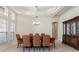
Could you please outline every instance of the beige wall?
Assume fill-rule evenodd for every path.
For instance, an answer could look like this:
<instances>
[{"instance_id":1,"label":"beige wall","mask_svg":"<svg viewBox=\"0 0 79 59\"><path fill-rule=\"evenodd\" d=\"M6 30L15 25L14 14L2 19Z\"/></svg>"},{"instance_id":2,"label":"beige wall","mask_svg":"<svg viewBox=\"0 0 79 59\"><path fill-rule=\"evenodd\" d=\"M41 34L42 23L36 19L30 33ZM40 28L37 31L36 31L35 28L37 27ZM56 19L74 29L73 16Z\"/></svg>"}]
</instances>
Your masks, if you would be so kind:
<instances>
[{"instance_id":1,"label":"beige wall","mask_svg":"<svg viewBox=\"0 0 79 59\"><path fill-rule=\"evenodd\" d=\"M17 20L16 25L16 33L18 33L22 35L24 34L28 34L28 33L32 32L32 22L31 18L23 15L17 14L16 17Z\"/></svg>"},{"instance_id":2,"label":"beige wall","mask_svg":"<svg viewBox=\"0 0 79 59\"><path fill-rule=\"evenodd\" d=\"M33 20L35 19L28 16L17 14L16 17L17 22L16 23L16 33L18 33L22 35L25 34L32 33L30 32L35 33L45 33L51 35L52 35L52 21L53 23L52 18L48 17L43 17L39 18L40 24L40 25L35 26L32 24L32 20Z\"/></svg>"},{"instance_id":3,"label":"beige wall","mask_svg":"<svg viewBox=\"0 0 79 59\"><path fill-rule=\"evenodd\" d=\"M51 35L52 35L52 18L48 17L40 17L39 20L40 21L40 25L34 26L33 27L33 33L41 33L39 34L44 33Z\"/></svg>"},{"instance_id":4,"label":"beige wall","mask_svg":"<svg viewBox=\"0 0 79 59\"><path fill-rule=\"evenodd\" d=\"M32 24L32 20L34 20L34 18L28 16L17 14L16 17L17 22L16 23L16 33L18 33L22 35L25 34L32 33L30 32L35 33L45 33L51 35L52 35L52 18L48 17L43 17L39 18L40 23L41 24L36 26Z\"/></svg>"}]
</instances>

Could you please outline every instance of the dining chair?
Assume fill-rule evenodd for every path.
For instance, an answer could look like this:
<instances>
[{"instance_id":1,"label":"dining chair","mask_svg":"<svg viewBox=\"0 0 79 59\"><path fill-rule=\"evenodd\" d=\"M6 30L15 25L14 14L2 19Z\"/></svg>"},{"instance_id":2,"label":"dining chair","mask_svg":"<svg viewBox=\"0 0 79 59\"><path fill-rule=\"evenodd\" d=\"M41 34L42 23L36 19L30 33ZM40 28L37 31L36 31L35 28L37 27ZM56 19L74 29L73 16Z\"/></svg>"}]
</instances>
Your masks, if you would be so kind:
<instances>
[{"instance_id":1,"label":"dining chair","mask_svg":"<svg viewBox=\"0 0 79 59\"><path fill-rule=\"evenodd\" d=\"M43 37L45 34L46 33L41 33L41 46L42 48Z\"/></svg>"},{"instance_id":2,"label":"dining chair","mask_svg":"<svg viewBox=\"0 0 79 59\"><path fill-rule=\"evenodd\" d=\"M53 37L49 39L51 40L50 41L51 45L53 45L54 49L56 47L55 44L55 38Z\"/></svg>"},{"instance_id":3,"label":"dining chair","mask_svg":"<svg viewBox=\"0 0 79 59\"><path fill-rule=\"evenodd\" d=\"M46 33L41 33L41 39L43 39L43 37L45 34Z\"/></svg>"},{"instance_id":4,"label":"dining chair","mask_svg":"<svg viewBox=\"0 0 79 59\"><path fill-rule=\"evenodd\" d=\"M42 47L43 45L43 51L44 49L45 48L49 48L49 52L50 50L50 35L44 35L43 38Z\"/></svg>"},{"instance_id":5,"label":"dining chair","mask_svg":"<svg viewBox=\"0 0 79 59\"><path fill-rule=\"evenodd\" d=\"M33 40L33 33L31 33L29 35L31 40L32 38Z\"/></svg>"},{"instance_id":6,"label":"dining chair","mask_svg":"<svg viewBox=\"0 0 79 59\"><path fill-rule=\"evenodd\" d=\"M29 35L31 43L31 47L33 47L33 33L30 33Z\"/></svg>"},{"instance_id":7,"label":"dining chair","mask_svg":"<svg viewBox=\"0 0 79 59\"><path fill-rule=\"evenodd\" d=\"M36 33L34 34L40 36L39 33Z\"/></svg>"},{"instance_id":8,"label":"dining chair","mask_svg":"<svg viewBox=\"0 0 79 59\"><path fill-rule=\"evenodd\" d=\"M31 43L29 35L24 35L22 36L23 38L23 51L25 51L25 48L29 48L29 52L30 51L31 45Z\"/></svg>"},{"instance_id":9,"label":"dining chair","mask_svg":"<svg viewBox=\"0 0 79 59\"><path fill-rule=\"evenodd\" d=\"M20 47L23 42L23 40L20 36L20 34L16 34L17 44L17 48Z\"/></svg>"},{"instance_id":10,"label":"dining chair","mask_svg":"<svg viewBox=\"0 0 79 59\"><path fill-rule=\"evenodd\" d=\"M34 34L33 40L33 44L34 50L35 52L35 48L39 48L39 52L40 51L41 43L41 38L37 33L35 36Z\"/></svg>"}]
</instances>

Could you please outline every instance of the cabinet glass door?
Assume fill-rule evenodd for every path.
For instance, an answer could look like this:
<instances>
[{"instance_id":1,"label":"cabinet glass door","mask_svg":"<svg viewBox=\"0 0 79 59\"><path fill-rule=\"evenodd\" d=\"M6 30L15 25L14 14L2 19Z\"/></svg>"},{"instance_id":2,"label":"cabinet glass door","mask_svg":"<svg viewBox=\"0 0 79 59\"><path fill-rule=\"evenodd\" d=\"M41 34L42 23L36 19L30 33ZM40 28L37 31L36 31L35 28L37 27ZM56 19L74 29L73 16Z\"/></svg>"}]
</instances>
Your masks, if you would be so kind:
<instances>
[{"instance_id":1,"label":"cabinet glass door","mask_svg":"<svg viewBox=\"0 0 79 59\"><path fill-rule=\"evenodd\" d=\"M77 22L77 35L79 35L79 22Z\"/></svg>"},{"instance_id":2,"label":"cabinet glass door","mask_svg":"<svg viewBox=\"0 0 79 59\"><path fill-rule=\"evenodd\" d=\"M70 24L67 24L67 35L70 35Z\"/></svg>"},{"instance_id":3,"label":"cabinet glass door","mask_svg":"<svg viewBox=\"0 0 79 59\"><path fill-rule=\"evenodd\" d=\"M76 23L74 22L72 23L71 24L71 33L72 35L76 35Z\"/></svg>"},{"instance_id":4,"label":"cabinet glass door","mask_svg":"<svg viewBox=\"0 0 79 59\"><path fill-rule=\"evenodd\" d=\"M65 24L63 24L63 31L64 33L62 34L66 34L65 31Z\"/></svg>"}]
</instances>

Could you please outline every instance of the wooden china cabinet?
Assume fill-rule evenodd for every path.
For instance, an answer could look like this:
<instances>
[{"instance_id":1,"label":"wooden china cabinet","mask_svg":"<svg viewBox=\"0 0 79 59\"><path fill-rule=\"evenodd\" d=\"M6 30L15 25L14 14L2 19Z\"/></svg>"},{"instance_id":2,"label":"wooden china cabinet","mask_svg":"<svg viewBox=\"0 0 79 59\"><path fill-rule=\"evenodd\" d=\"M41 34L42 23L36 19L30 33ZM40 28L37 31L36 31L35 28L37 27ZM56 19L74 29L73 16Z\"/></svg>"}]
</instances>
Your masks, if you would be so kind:
<instances>
[{"instance_id":1,"label":"wooden china cabinet","mask_svg":"<svg viewBox=\"0 0 79 59\"><path fill-rule=\"evenodd\" d=\"M69 20L63 22L63 43L71 46L74 48L79 50L79 16L78 16L76 17L75 17Z\"/></svg>"}]
</instances>

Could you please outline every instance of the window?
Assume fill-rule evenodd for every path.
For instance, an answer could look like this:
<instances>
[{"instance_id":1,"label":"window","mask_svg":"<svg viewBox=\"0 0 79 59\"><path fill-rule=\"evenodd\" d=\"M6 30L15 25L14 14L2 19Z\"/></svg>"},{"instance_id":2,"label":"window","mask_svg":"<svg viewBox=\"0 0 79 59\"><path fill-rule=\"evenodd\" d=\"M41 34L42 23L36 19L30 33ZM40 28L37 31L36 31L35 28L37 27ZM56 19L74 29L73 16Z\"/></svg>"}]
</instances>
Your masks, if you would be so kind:
<instances>
[{"instance_id":1,"label":"window","mask_svg":"<svg viewBox=\"0 0 79 59\"><path fill-rule=\"evenodd\" d=\"M0 8L0 14L4 14L5 10L1 5Z\"/></svg>"},{"instance_id":2,"label":"window","mask_svg":"<svg viewBox=\"0 0 79 59\"><path fill-rule=\"evenodd\" d=\"M9 10L5 7L0 7L0 14L1 12L0 17L0 43L6 42L14 39L15 35L15 14L11 11L7 11ZM11 18L8 18L9 17Z\"/></svg>"},{"instance_id":3,"label":"window","mask_svg":"<svg viewBox=\"0 0 79 59\"><path fill-rule=\"evenodd\" d=\"M8 9L6 7L2 6L0 6L0 14L3 15L8 16Z\"/></svg>"},{"instance_id":4,"label":"window","mask_svg":"<svg viewBox=\"0 0 79 59\"><path fill-rule=\"evenodd\" d=\"M15 23L11 22L10 25L10 36L12 40L14 39L15 29Z\"/></svg>"},{"instance_id":5,"label":"window","mask_svg":"<svg viewBox=\"0 0 79 59\"><path fill-rule=\"evenodd\" d=\"M0 19L0 43L6 42L7 38L6 34L7 36L7 24L8 24L7 20L3 19Z\"/></svg>"},{"instance_id":6,"label":"window","mask_svg":"<svg viewBox=\"0 0 79 59\"><path fill-rule=\"evenodd\" d=\"M10 11L9 14L11 20L15 20L15 16L14 12Z\"/></svg>"},{"instance_id":7,"label":"window","mask_svg":"<svg viewBox=\"0 0 79 59\"><path fill-rule=\"evenodd\" d=\"M10 23L10 32L15 32L15 23L11 22L13 23Z\"/></svg>"}]
</instances>

